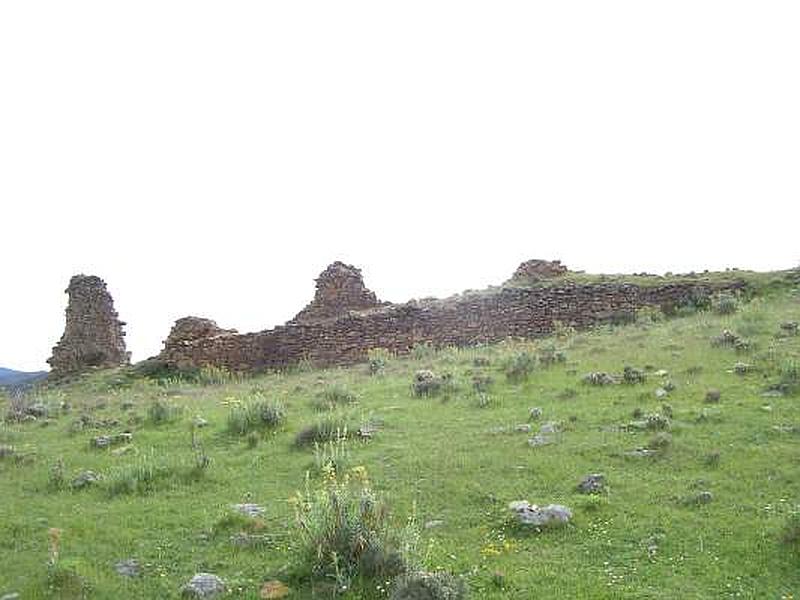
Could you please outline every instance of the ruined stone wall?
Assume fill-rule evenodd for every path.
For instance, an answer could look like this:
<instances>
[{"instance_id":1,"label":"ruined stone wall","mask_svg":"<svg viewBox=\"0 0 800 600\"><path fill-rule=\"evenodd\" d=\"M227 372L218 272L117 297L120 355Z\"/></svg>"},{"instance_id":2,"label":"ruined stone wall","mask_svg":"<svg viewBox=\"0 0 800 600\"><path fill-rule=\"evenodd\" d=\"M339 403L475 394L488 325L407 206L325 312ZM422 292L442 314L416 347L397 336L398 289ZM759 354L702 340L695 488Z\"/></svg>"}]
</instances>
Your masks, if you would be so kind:
<instances>
[{"instance_id":1,"label":"ruined stone wall","mask_svg":"<svg viewBox=\"0 0 800 600\"><path fill-rule=\"evenodd\" d=\"M377 307L385 304L379 302L375 294L364 285L360 269L337 261L327 267L316 280L316 290L314 300L302 310L290 323L297 324L303 324L316 323L343 316L352 311L361 311Z\"/></svg>"},{"instance_id":2,"label":"ruined stone wall","mask_svg":"<svg viewBox=\"0 0 800 600\"><path fill-rule=\"evenodd\" d=\"M120 321L113 305L113 300L103 280L95 276L77 275L72 278L66 291L68 298L65 330L59 342L53 349L53 355L48 361L51 367L50 376L59 377L80 372L91 367L111 367L130 363L130 354L126 350L123 327L124 323Z\"/></svg>"},{"instance_id":3,"label":"ruined stone wall","mask_svg":"<svg viewBox=\"0 0 800 600\"><path fill-rule=\"evenodd\" d=\"M621 313L629 313L647 305L657 306L678 303L693 294L713 291L711 286L692 283L677 283L651 287L642 287L626 284L561 285L527 288L506 288L492 292L476 293L447 300L393 305L357 313L350 312L338 318L315 323L291 323L274 329L244 335L226 333L189 340L168 339L160 357L168 363L181 368L216 365L239 371L247 371L288 366L305 359L319 365L344 365L364 360L369 349L384 348L402 354L416 344L427 343L437 346L461 346L499 341L509 338L537 338L551 333L557 321L580 329L612 319Z\"/></svg>"}]
</instances>

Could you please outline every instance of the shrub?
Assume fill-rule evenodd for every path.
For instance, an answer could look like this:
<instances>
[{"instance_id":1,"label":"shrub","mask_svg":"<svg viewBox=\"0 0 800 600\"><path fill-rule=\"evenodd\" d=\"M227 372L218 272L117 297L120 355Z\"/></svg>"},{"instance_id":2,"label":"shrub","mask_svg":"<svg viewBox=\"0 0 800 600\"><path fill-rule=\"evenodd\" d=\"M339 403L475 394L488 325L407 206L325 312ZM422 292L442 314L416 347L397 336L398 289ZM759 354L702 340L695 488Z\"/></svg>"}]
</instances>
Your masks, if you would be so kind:
<instances>
[{"instance_id":1,"label":"shrub","mask_svg":"<svg viewBox=\"0 0 800 600\"><path fill-rule=\"evenodd\" d=\"M566 362L567 357L565 352L558 350L554 344L548 344L540 349L537 356L539 364L543 366L549 366L558 363Z\"/></svg>"},{"instance_id":2,"label":"shrub","mask_svg":"<svg viewBox=\"0 0 800 600\"><path fill-rule=\"evenodd\" d=\"M197 371L196 380L200 385L210 386L211 385L222 385L235 382L241 380L241 376L232 372L226 368L212 365L207 365L202 367Z\"/></svg>"},{"instance_id":3,"label":"shrub","mask_svg":"<svg viewBox=\"0 0 800 600\"><path fill-rule=\"evenodd\" d=\"M363 467L356 467L342 477L331 470L327 471L324 483L318 489L311 489L307 480L305 492L294 497L298 562L314 577L333 579L341 586L347 586L354 577L383 580L399 575L407 570L418 535L413 521L405 530L392 527L387 508L373 492Z\"/></svg>"},{"instance_id":4,"label":"shrub","mask_svg":"<svg viewBox=\"0 0 800 600\"><path fill-rule=\"evenodd\" d=\"M147 408L147 418L150 423L157 425L174 421L180 418L183 412L183 408L168 402L163 399L157 399Z\"/></svg>"},{"instance_id":5,"label":"shrub","mask_svg":"<svg viewBox=\"0 0 800 600\"><path fill-rule=\"evenodd\" d=\"M51 465L49 470L47 487L52 491L58 491L64 489L66 486L66 482L65 467L63 459L59 458L56 462Z\"/></svg>"},{"instance_id":6,"label":"shrub","mask_svg":"<svg viewBox=\"0 0 800 600\"><path fill-rule=\"evenodd\" d=\"M189 463L181 459L160 459L152 452L139 457L130 464L114 469L106 480L106 490L110 496L150 493L163 486L167 486L171 483L178 482L186 483L200 479L208 465L208 460L202 460L202 455L195 456L195 461Z\"/></svg>"},{"instance_id":7,"label":"shrub","mask_svg":"<svg viewBox=\"0 0 800 600\"><path fill-rule=\"evenodd\" d=\"M329 416L319 420L315 423L307 426L302 429L296 434L294 442L297 447L310 445L314 443L321 443L342 438L346 439L350 435L351 429L342 417Z\"/></svg>"},{"instance_id":8,"label":"shrub","mask_svg":"<svg viewBox=\"0 0 800 600\"><path fill-rule=\"evenodd\" d=\"M800 392L800 363L793 359L791 359L784 362L781 366L779 370L780 379L778 384L780 391L786 394L792 395Z\"/></svg>"},{"instance_id":9,"label":"shrub","mask_svg":"<svg viewBox=\"0 0 800 600\"><path fill-rule=\"evenodd\" d=\"M636 315L636 320L640 322L649 323L655 323L663 321L665 315L658 306L646 306L637 310Z\"/></svg>"},{"instance_id":10,"label":"shrub","mask_svg":"<svg viewBox=\"0 0 800 600\"><path fill-rule=\"evenodd\" d=\"M513 357L507 364L505 369L505 373L509 381L516 382L527 380L530 374L534 370L536 360L535 357L527 352L520 352Z\"/></svg>"},{"instance_id":11,"label":"shrub","mask_svg":"<svg viewBox=\"0 0 800 600\"><path fill-rule=\"evenodd\" d=\"M350 459L349 452L346 443L346 438L340 436L335 439L314 443L314 467L318 473L333 472L337 474L344 474L348 467Z\"/></svg>"},{"instance_id":12,"label":"shrub","mask_svg":"<svg viewBox=\"0 0 800 600\"><path fill-rule=\"evenodd\" d=\"M396 579L390 598L392 600L462 600L467 598L467 588L465 582L460 578L445 572L415 572L402 575Z\"/></svg>"},{"instance_id":13,"label":"shrub","mask_svg":"<svg viewBox=\"0 0 800 600\"><path fill-rule=\"evenodd\" d=\"M646 380L646 375L644 371L630 366L625 366L623 372L623 382L629 384L635 384L644 383Z\"/></svg>"},{"instance_id":14,"label":"shrub","mask_svg":"<svg viewBox=\"0 0 800 600\"><path fill-rule=\"evenodd\" d=\"M670 427L670 421L668 417L664 415L656 413L646 414L644 418L647 430L658 431L668 430Z\"/></svg>"},{"instance_id":15,"label":"shrub","mask_svg":"<svg viewBox=\"0 0 800 600\"><path fill-rule=\"evenodd\" d=\"M280 402L259 398L233 407L228 414L226 428L229 434L240 436L258 430L275 428L284 422L286 413L284 405Z\"/></svg>"},{"instance_id":16,"label":"shrub","mask_svg":"<svg viewBox=\"0 0 800 600\"><path fill-rule=\"evenodd\" d=\"M615 378L610 374L603 372L592 372L585 375L581 380L586 384L594 386L601 386L612 385L616 383Z\"/></svg>"},{"instance_id":17,"label":"shrub","mask_svg":"<svg viewBox=\"0 0 800 600\"><path fill-rule=\"evenodd\" d=\"M788 517L784 526L782 536L782 540L785 544L792 545L800 545L800 510L794 510Z\"/></svg>"},{"instance_id":18,"label":"shrub","mask_svg":"<svg viewBox=\"0 0 800 600\"><path fill-rule=\"evenodd\" d=\"M714 312L719 315L727 315L734 314L738 309L738 300L734 295L726 292L719 292L714 298L712 302L712 307Z\"/></svg>"},{"instance_id":19,"label":"shrub","mask_svg":"<svg viewBox=\"0 0 800 600\"><path fill-rule=\"evenodd\" d=\"M672 445L672 437L669 433L665 431L660 431L648 442L647 449L663 452Z\"/></svg>"},{"instance_id":20,"label":"shrub","mask_svg":"<svg viewBox=\"0 0 800 600\"><path fill-rule=\"evenodd\" d=\"M351 391L342 385L338 384L329 387L320 393L314 404L318 410L333 410L339 406L357 403L357 396Z\"/></svg>"},{"instance_id":21,"label":"shrub","mask_svg":"<svg viewBox=\"0 0 800 600\"><path fill-rule=\"evenodd\" d=\"M490 408L497 405L496 400L487 394L483 393L478 393L476 400L476 407L482 409L486 408Z\"/></svg>"},{"instance_id":22,"label":"shrub","mask_svg":"<svg viewBox=\"0 0 800 600\"><path fill-rule=\"evenodd\" d=\"M427 343L419 343L414 345L411 349L411 353L412 357L416 360L429 360L433 358L436 354L436 348L432 344L425 342Z\"/></svg>"},{"instance_id":23,"label":"shrub","mask_svg":"<svg viewBox=\"0 0 800 600\"><path fill-rule=\"evenodd\" d=\"M77 599L82 598L88 598L91 591L91 587L87 579L80 574L76 566L66 561L60 563L48 564L46 579L46 585L49 593L49 597Z\"/></svg>"},{"instance_id":24,"label":"shrub","mask_svg":"<svg viewBox=\"0 0 800 600\"><path fill-rule=\"evenodd\" d=\"M455 386L451 373L445 373L439 376L428 369L416 371L413 384L413 391L416 396L433 396L443 392L447 394L451 393L455 391Z\"/></svg>"},{"instance_id":25,"label":"shrub","mask_svg":"<svg viewBox=\"0 0 800 600\"><path fill-rule=\"evenodd\" d=\"M389 360L391 355L388 350L381 348L368 350L368 370L371 375L377 375L383 372Z\"/></svg>"},{"instance_id":26,"label":"shrub","mask_svg":"<svg viewBox=\"0 0 800 600\"><path fill-rule=\"evenodd\" d=\"M485 375L475 375L472 380L473 382L473 388L476 392L481 393L486 393L493 383L492 377Z\"/></svg>"}]
</instances>

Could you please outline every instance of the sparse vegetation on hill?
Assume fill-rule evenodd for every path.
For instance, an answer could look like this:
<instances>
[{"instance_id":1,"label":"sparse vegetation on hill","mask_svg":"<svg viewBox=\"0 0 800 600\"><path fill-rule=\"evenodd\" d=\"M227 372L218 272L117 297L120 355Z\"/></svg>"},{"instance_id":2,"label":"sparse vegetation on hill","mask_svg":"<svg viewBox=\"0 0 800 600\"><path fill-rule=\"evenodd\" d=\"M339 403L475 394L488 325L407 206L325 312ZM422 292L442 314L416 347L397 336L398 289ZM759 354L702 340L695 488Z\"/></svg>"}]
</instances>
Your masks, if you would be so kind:
<instances>
[{"instance_id":1,"label":"sparse vegetation on hill","mask_svg":"<svg viewBox=\"0 0 800 600\"><path fill-rule=\"evenodd\" d=\"M507 598L791 598L800 588L800 465L796 459L800 440L800 290L769 285L753 300L719 297L668 316L650 311L629 324L607 325L578 333L562 326L552 338L463 349L421 347L403 359L376 350L367 365L323 370L294 369L246 378L214 370L187 380L168 373L139 377L135 368L96 372L67 385L34 390L23 398L4 398L0 406L0 594L19 593L21 598L177 598L213 589L231 598Z\"/></svg>"}]
</instances>

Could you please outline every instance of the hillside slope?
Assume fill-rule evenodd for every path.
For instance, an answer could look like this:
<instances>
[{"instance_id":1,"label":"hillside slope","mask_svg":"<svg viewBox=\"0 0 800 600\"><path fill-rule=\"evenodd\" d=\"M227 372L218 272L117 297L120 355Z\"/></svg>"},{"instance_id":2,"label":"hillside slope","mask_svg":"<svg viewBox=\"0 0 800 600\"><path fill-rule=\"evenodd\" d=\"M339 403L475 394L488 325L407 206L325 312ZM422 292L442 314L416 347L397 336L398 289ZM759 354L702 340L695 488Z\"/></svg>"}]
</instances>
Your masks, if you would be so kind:
<instances>
[{"instance_id":1,"label":"hillside slope","mask_svg":"<svg viewBox=\"0 0 800 600\"><path fill-rule=\"evenodd\" d=\"M263 581L280 580L292 588L292 598L332 597L331 582L310 579L297 554L299 539L292 499L300 491L325 485L312 446L297 447L296 436L308 426L333 416L348 425L349 438L331 444L340 474L362 466L378 494L391 506L391 521L401 527L413 516L421 531L416 558L425 569L442 569L465 577L474 598L688 598L788 598L800 588L800 553L781 539L800 505L800 402L800 339L791 323L800 320L800 297L795 290L753 300L728 316L708 312L667 320L649 310L635 324L576 333L562 328L556 337L534 342L508 342L481 348L435 350L421 346L405 359L376 354L370 365L324 370L303 369L242 379L209 369L196 381L140 379L126 369L95 374L76 384L42 391L29 402L48 407L49 417L4 423L0 431L0 554L0 593L19 592L23 598L76 597L90 587L89 597L179 598L181 587L197 572L214 572L226 581L232 598L258 598ZM569 506L574 518L562 528L537 532L516 525L507 504L517 500ZM239 435L241 406L262 401L283 403L288 418L280 426ZM390 583L356 579L338 598L383 598ZM411 386L420 369L430 369L442 385L436 394L417 396ZM587 474L603 473L606 489L599 495L583 495L576 487ZM255 520L235 515L232 504L257 502L266 512ZM142 573L133 579L116 574L116 562L136 558ZM102 476L98 483L74 490L69 482L86 469ZM50 554L49 528L59 528L57 570L46 567ZM107 448L92 448L94 437L132 432ZM593 385L583 378L594 371L613 375L617 383ZM201 417L208 425L194 430L194 446L189 425Z\"/></svg>"},{"instance_id":2,"label":"hillside slope","mask_svg":"<svg viewBox=\"0 0 800 600\"><path fill-rule=\"evenodd\" d=\"M38 372L23 372L0 367L0 387L12 387L29 384L42 379L47 376L47 372L42 371Z\"/></svg>"}]
</instances>

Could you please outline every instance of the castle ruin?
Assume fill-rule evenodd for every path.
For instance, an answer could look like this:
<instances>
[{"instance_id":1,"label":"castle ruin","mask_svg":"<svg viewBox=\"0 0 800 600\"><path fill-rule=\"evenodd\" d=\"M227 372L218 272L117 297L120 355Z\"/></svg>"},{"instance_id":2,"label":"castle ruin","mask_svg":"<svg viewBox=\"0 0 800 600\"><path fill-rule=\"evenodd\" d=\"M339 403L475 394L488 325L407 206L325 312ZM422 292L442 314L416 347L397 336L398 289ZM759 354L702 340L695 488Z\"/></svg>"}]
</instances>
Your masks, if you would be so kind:
<instances>
[{"instance_id":1,"label":"castle ruin","mask_svg":"<svg viewBox=\"0 0 800 600\"><path fill-rule=\"evenodd\" d=\"M438 347L471 345L496 342L510 338L538 338L552 333L557 323L584 328L632 314L642 307L677 305L699 294L708 294L721 289L735 289L745 286L740 280L714 284L694 278L667 280L644 286L615 281L580 285L564 277L569 271L559 261L532 260L521 264L507 285L482 291L465 293L443 300L410 301L404 304L382 303L364 284L359 269L339 262L333 263L318 277L314 300L285 325L259 332L242 334L220 328L212 321L192 316L179 320L167 339L158 358L168 366L179 369L191 369L211 365L244 372L285 367L307 361L320 366L351 364L365 360L370 350L380 348L401 354L422 343Z\"/></svg>"},{"instance_id":2,"label":"castle ruin","mask_svg":"<svg viewBox=\"0 0 800 600\"><path fill-rule=\"evenodd\" d=\"M96 276L76 275L71 278L68 288L64 291L68 294L68 305L66 309L66 324L64 332L59 342L53 349L53 356L47 360L51 367L50 376L56 378L78 373L92 367L111 367L130 364L130 353L126 351L123 327L126 324L120 321L113 305L113 300L103 280Z\"/></svg>"}]
</instances>

